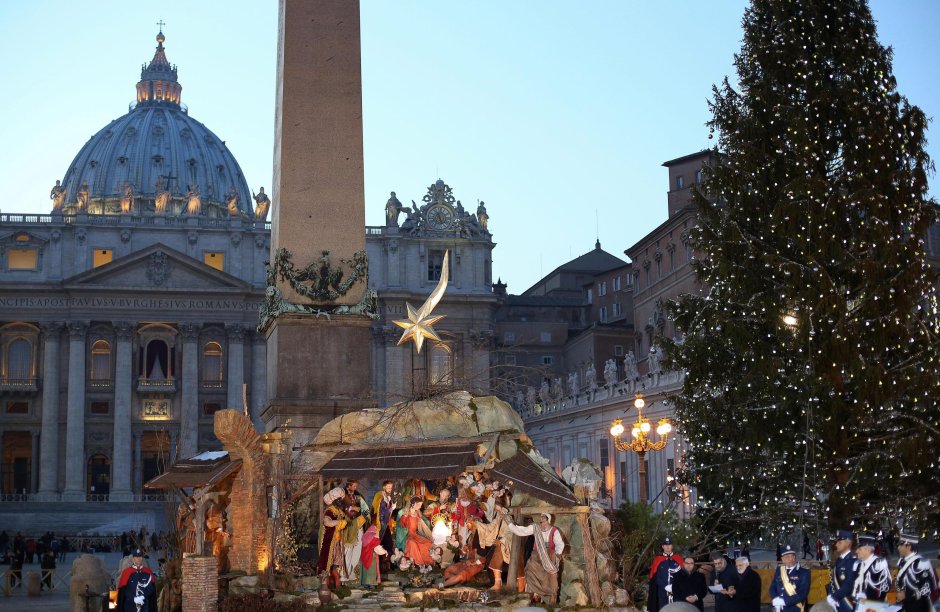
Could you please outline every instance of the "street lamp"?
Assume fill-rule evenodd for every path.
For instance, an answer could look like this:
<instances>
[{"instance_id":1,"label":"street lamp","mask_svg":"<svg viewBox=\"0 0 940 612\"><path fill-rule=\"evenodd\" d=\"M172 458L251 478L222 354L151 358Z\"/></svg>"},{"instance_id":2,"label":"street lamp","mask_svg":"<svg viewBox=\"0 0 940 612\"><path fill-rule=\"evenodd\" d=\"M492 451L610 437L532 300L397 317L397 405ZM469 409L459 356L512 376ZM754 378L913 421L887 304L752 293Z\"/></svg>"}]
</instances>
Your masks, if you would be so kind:
<instances>
[{"instance_id":1,"label":"street lamp","mask_svg":"<svg viewBox=\"0 0 940 612\"><path fill-rule=\"evenodd\" d=\"M642 410L645 406L645 402L641 393L636 393L634 404L637 410L637 419L634 423L631 430L632 440L626 441L622 440L622 436L625 430L622 419L615 419L609 431L614 440L615 448L620 451L633 451L638 455L640 476L640 490L641 502L645 502L647 497L644 485L646 472L645 459L646 452L662 450L668 443L668 439L673 430L673 425L671 420L667 418L660 419L657 424L656 432L660 439L653 441L649 435L653 425L642 414Z\"/></svg>"}]
</instances>

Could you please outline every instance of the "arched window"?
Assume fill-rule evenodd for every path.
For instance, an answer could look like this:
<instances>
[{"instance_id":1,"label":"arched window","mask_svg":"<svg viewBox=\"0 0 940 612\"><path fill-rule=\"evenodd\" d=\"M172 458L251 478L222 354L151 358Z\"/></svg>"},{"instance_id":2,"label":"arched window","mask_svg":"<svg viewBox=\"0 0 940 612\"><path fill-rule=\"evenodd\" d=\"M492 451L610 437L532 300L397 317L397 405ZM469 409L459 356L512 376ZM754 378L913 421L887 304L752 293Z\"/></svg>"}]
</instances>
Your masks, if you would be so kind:
<instances>
[{"instance_id":1,"label":"arched window","mask_svg":"<svg viewBox=\"0 0 940 612\"><path fill-rule=\"evenodd\" d=\"M111 380L111 344L105 340L98 340L93 343L91 351L91 380L96 381L106 381Z\"/></svg>"},{"instance_id":2,"label":"arched window","mask_svg":"<svg viewBox=\"0 0 940 612\"><path fill-rule=\"evenodd\" d=\"M146 378L149 380L165 380L172 374L169 368L169 350L166 342L160 339L153 339L147 344L145 358L145 366Z\"/></svg>"},{"instance_id":3,"label":"arched window","mask_svg":"<svg viewBox=\"0 0 940 612\"><path fill-rule=\"evenodd\" d=\"M21 338L16 338L8 345L7 360L7 378L11 380L27 380L32 378L32 345L27 339Z\"/></svg>"},{"instance_id":4,"label":"arched window","mask_svg":"<svg viewBox=\"0 0 940 612\"><path fill-rule=\"evenodd\" d=\"M220 386L223 379L223 352L221 344L217 342L212 341L206 343L203 350L202 375L203 386L210 385Z\"/></svg>"},{"instance_id":5,"label":"arched window","mask_svg":"<svg viewBox=\"0 0 940 612\"><path fill-rule=\"evenodd\" d=\"M429 386L453 386L453 354L451 349L447 344L439 343L430 347L428 359L429 363L428 372L429 378L428 382Z\"/></svg>"}]
</instances>

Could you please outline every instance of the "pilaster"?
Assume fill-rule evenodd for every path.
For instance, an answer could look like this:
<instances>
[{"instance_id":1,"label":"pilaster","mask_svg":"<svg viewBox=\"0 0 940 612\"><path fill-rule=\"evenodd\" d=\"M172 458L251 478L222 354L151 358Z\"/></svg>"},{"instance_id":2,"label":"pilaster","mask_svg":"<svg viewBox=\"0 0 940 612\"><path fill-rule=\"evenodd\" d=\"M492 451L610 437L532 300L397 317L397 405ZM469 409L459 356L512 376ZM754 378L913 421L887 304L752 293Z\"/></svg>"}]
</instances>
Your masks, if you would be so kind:
<instances>
[{"instance_id":1,"label":"pilaster","mask_svg":"<svg viewBox=\"0 0 940 612\"><path fill-rule=\"evenodd\" d=\"M40 498L52 499L56 497L58 492L59 434L59 416L60 382L59 378L60 336L64 326L60 323L50 323L42 325L43 339L43 381L40 446L40 470L39 493Z\"/></svg>"},{"instance_id":2,"label":"pilaster","mask_svg":"<svg viewBox=\"0 0 940 612\"><path fill-rule=\"evenodd\" d=\"M193 323L183 323L179 327L183 339L182 354L181 407L180 418L180 438L179 459L190 458L198 452L198 418L199 410L198 399L199 377L199 346L198 341L201 325Z\"/></svg>"},{"instance_id":3,"label":"pilaster","mask_svg":"<svg viewBox=\"0 0 940 612\"><path fill-rule=\"evenodd\" d=\"M244 361L244 341L246 330L241 324L226 325L228 344L227 351L228 357L227 364L228 368L227 387L227 408L242 411L243 407Z\"/></svg>"},{"instance_id":4,"label":"pilaster","mask_svg":"<svg viewBox=\"0 0 940 612\"><path fill-rule=\"evenodd\" d=\"M109 499L113 501L133 501L133 493L131 486L131 429L132 413L131 408L133 380L132 366L134 362L132 355L131 343L134 331L134 323L120 321L113 324L116 339L115 366L114 424L113 428L111 489Z\"/></svg>"},{"instance_id":5,"label":"pilaster","mask_svg":"<svg viewBox=\"0 0 940 612\"><path fill-rule=\"evenodd\" d=\"M70 321L68 325L69 337L69 356L66 441L66 470L65 487L62 497L62 501L82 501L86 500L85 479L86 466L85 449L85 434L84 423L85 419L86 343L87 321Z\"/></svg>"}]
</instances>

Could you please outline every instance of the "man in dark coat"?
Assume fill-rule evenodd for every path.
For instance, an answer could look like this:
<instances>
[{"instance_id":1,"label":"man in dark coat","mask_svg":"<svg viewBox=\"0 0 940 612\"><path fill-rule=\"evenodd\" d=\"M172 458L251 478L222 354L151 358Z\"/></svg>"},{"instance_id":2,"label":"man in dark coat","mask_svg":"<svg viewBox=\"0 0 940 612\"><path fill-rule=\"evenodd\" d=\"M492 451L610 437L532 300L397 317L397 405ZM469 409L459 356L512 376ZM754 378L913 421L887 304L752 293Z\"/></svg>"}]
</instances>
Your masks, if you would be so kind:
<instances>
[{"instance_id":1,"label":"man in dark coat","mask_svg":"<svg viewBox=\"0 0 940 612\"><path fill-rule=\"evenodd\" d=\"M714 566L714 571L712 581L712 585L717 586L719 585L723 587L719 592L715 592L715 608L716 612L737 612L737 606L734 597L735 592L738 586L738 574L735 568L728 561L727 557L723 553L717 552L710 555Z\"/></svg>"},{"instance_id":2,"label":"man in dark coat","mask_svg":"<svg viewBox=\"0 0 940 612\"><path fill-rule=\"evenodd\" d=\"M917 552L919 537L908 534L901 534L897 546L900 557L898 564L899 568L896 578L897 596L903 612L933 612L933 600L938 591L937 577L930 562L920 556Z\"/></svg>"},{"instance_id":3,"label":"man in dark coat","mask_svg":"<svg viewBox=\"0 0 940 612\"><path fill-rule=\"evenodd\" d=\"M673 602L687 602L697 607L700 611L704 612L704 605L703 601L708 591L704 574L696 569L694 558L686 556L683 561L683 567L674 577L672 585Z\"/></svg>"},{"instance_id":4,"label":"man in dark coat","mask_svg":"<svg viewBox=\"0 0 940 612\"><path fill-rule=\"evenodd\" d=\"M151 570L144 565L144 552L139 548L132 553L132 565L128 567L121 573L118 583L118 591L117 608L118 612L157 612L156 602L157 596L155 582L155 577Z\"/></svg>"},{"instance_id":5,"label":"man in dark coat","mask_svg":"<svg viewBox=\"0 0 940 612\"><path fill-rule=\"evenodd\" d=\"M738 575L738 582L733 599L736 603L738 612L760 612L761 604L762 583L760 575L750 567L749 558L745 556L741 556L735 560L735 564Z\"/></svg>"}]
</instances>

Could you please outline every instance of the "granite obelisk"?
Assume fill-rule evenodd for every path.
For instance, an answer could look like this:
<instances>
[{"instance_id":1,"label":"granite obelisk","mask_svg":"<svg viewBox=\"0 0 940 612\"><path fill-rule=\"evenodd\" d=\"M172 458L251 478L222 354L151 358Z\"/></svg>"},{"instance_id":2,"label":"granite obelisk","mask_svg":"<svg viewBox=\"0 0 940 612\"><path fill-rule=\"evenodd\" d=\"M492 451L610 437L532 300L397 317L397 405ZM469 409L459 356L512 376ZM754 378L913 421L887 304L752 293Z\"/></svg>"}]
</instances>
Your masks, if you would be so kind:
<instances>
[{"instance_id":1,"label":"granite obelisk","mask_svg":"<svg viewBox=\"0 0 940 612\"><path fill-rule=\"evenodd\" d=\"M271 253L272 269L261 325L267 341L267 403L262 416L268 430L285 427L312 433L336 415L370 405L370 311L364 270L365 230L359 0L279 0L279 18Z\"/></svg>"}]
</instances>

